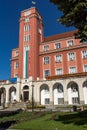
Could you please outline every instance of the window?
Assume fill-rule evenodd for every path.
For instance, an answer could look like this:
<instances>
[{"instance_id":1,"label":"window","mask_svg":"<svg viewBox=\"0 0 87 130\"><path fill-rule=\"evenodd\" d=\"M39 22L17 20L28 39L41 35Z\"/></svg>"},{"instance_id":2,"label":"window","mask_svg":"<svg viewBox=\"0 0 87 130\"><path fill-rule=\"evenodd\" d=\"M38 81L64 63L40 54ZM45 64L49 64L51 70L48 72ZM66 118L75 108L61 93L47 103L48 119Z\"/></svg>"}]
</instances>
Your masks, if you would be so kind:
<instances>
[{"instance_id":1,"label":"window","mask_svg":"<svg viewBox=\"0 0 87 130\"><path fill-rule=\"evenodd\" d=\"M45 87L45 93L49 93L49 88L47 87Z\"/></svg>"},{"instance_id":2,"label":"window","mask_svg":"<svg viewBox=\"0 0 87 130\"><path fill-rule=\"evenodd\" d=\"M71 46L75 45L74 44L73 40L71 40L67 41L68 48L70 46Z\"/></svg>"},{"instance_id":3,"label":"window","mask_svg":"<svg viewBox=\"0 0 87 130\"><path fill-rule=\"evenodd\" d=\"M45 104L49 104L50 100L49 98L45 98Z\"/></svg>"},{"instance_id":4,"label":"window","mask_svg":"<svg viewBox=\"0 0 87 130\"><path fill-rule=\"evenodd\" d=\"M26 42L30 40L30 35L25 35L24 38L25 43Z\"/></svg>"},{"instance_id":5,"label":"window","mask_svg":"<svg viewBox=\"0 0 87 130\"><path fill-rule=\"evenodd\" d=\"M87 72L87 65L84 65L84 72Z\"/></svg>"},{"instance_id":6,"label":"window","mask_svg":"<svg viewBox=\"0 0 87 130\"><path fill-rule=\"evenodd\" d=\"M78 88L77 87L73 85L72 87L71 85L71 91L73 92L77 92L78 90Z\"/></svg>"},{"instance_id":7,"label":"window","mask_svg":"<svg viewBox=\"0 0 87 130\"><path fill-rule=\"evenodd\" d=\"M58 98L58 104L64 104L64 98Z\"/></svg>"},{"instance_id":8,"label":"window","mask_svg":"<svg viewBox=\"0 0 87 130\"><path fill-rule=\"evenodd\" d=\"M61 62L62 60L62 55L56 55L55 60L57 62Z\"/></svg>"},{"instance_id":9,"label":"window","mask_svg":"<svg viewBox=\"0 0 87 130\"><path fill-rule=\"evenodd\" d=\"M44 57L44 64L49 64L49 57Z\"/></svg>"},{"instance_id":10,"label":"window","mask_svg":"<svg viewBox=\"0 0 87 130\"><path fill-rule=\"evenodd\" d=\"M87 58L87 50L83 50L82 53L82 58Z\"/></svg>"},{"instance_id":11,"label":"window","mask_svg":"<svg viewBox=\"0 0 87 130\"><path fill-rule=\"evenodd\" d=\"M18 56L19 53L18 52L17 50L15 55Z\"/></svg>"},{"instance_id":12,"label":"window","mask_svg":"<svg viewBox=\"0 0 87 130\"><path fill-rule=\"evenodd\" d=\"M76 73L76 67L70 67L70 73Z\"/></svg>"},{"instance_id":13,"label":"window","mask_svg":"<svg viewBox=\"0 0 87 130\"><path fill-rule=\"evenodd\" d=\"M18 67L18 62L15 62L15 66L14 66L16 70Z\"/></svg>"},{"instance_id":14,"label":"window","mask_svg":"<svg viewBox=\"0 0 87 130\"><path fill-rule=\"evenodd\" d=\"M14 77L17 78L18 76L18 74L15 74Z\"/></svg>"},{"instance_id":15,"label":"window","mask_svg":"<svg viewBox=\"0 0 87 130\"><path fill-rule=\"evenodd\" d=\"M29 22L29 18L25 18L25 22Z\"/></svg>"},{"instance_id":16,"label":"window","mask_svg":"<svg viewBox=\"0 0 87 130\"><path fill-rule=\"evenodd\" d=\"M30 27L29 25L25 25L24 27L24 31L29 31Z\"/></svg>"},{"instance_id":17,"label":"window","mask_svg":"<svg viewBox=\"0 0 87 130\"><path fill-rule=\"evenodd\" d=\"M49 50L49 46L47 45L48 46L44 46L44 51L45 51Z\"/></svg>"},{"instance_id":18,"label":"window","mask_svg":"<svg viewBox=\"0 0 87 130\"><path fill-rule=\"evenodd\" d=\"M75 60L75 53L73 51L72 53L68 53L68 57L69 61L74 60Z\"/></svg>"},{"instance_id":19,"label":"window","mask_svg":"<svg viewBox=\"0 0 87 130\"><path fill-rule=\"evenodd\" d=\"M45 70L44 73L44 77L50 76L50 70Z\"/></svg>"},{"instance_id":20,"label":"window","mask_svg":"<svg viewBox=\"0 0 87 130\"><path fill-rule=\"evenodd\" d=\"M78 104L79 102L79 98L77 97L73 97L72 100L73 105L74 104Z\"/></svg>"},{"instance_id":21,"label":"window","mask_svg":"<svg viewBox=\"0 0 87 130\"><path fill-rule=\"evenodd\" d=\"M57 89L58 93L62 93L63 91L63 86L60 84L58 84Z\"/></svg>"},{"instance_id":22,"label":"window","mask_svg":"<svg viewBox=\"0 0 87 130\"><path fill-rule=\"evenodd\" d=\"M55 45L55 49L61 48L61 43L56 43Z\"/></svg>"},{"instance_id":23,"label":"window","mask_svg":"<svg viewBox=\"0 0 87 130\"><path fill-rule=\"evenodd\" d=\"M57 69L56 70L56 75L61 75L62 74L62 70L63 69L59 68Z\"/></svg>"}]
</instances>

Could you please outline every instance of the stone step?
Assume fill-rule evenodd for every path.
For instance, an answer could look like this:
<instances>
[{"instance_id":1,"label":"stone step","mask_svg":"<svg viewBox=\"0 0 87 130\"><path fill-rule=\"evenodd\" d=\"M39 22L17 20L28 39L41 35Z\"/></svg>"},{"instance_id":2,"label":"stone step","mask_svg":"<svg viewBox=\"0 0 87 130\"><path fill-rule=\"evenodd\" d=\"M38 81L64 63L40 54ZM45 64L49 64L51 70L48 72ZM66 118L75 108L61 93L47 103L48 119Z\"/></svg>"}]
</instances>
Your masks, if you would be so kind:
<instances>
[{"instance_id":1,"label":"stone step","mask_svg":"<svg viewBox=\"0 0 87 130\"><path fill-rule=\"evenodd\" d=\"M23 102L19 102L17 103L11 103L9 106L9 108L21 108L21 109L26 107L26 104Z\"/></svg>"}]
</instances>

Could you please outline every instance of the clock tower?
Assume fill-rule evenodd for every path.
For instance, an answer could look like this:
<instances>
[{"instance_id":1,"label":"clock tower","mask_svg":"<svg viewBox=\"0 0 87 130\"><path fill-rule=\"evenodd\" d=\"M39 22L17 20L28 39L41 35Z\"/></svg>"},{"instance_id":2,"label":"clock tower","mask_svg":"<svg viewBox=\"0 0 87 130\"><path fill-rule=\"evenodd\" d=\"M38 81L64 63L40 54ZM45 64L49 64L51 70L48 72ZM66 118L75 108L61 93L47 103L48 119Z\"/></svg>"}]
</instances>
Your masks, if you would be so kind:
<instances>
[{"instance_id":1,"label":"clock tower","mask_svg":"<svg viewBox=\"0 0 87 130\"><path fill-rule=\"evenodd\" d=\"M40 44L43 40L43 24L41 15L39 13L35 7L32 7L28 9L21 12L21 16L19 22L20 22L19 35L19 46L18 51L19 49L18 62L18 77L21 78L29 78L27 77L31 76L35 79L37 79L38 76L39 78L39 46ZM14 62L14 59L11 61ZM14 73L12 70L12 74Z\"/></svg>"}]
</instances>

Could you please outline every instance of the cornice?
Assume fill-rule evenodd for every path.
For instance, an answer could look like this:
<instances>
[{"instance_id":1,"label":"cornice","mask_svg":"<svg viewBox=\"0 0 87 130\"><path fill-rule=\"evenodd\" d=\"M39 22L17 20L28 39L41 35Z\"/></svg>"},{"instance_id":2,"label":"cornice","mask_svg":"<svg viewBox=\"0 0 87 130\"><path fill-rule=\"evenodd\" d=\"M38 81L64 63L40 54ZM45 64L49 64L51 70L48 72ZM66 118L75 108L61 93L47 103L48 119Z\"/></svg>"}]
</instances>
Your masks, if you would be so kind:
<instances>
[{"instance_id":1,"label":"cornice","mask_svg":"<svg viewBox=\"0 0 87 130\"><path fill-rule=\"evenodd\" d=\"M87 76L87 72L84 72L80 73L68 74L58 75L50 76L46 77L46 80L50 80L59 79L63 78L62 79L66 78L77 77L82 77Z\"/></svg>"},{"instance_id":2,"label":"cornice","mask_svg":"<svg viewBox=\"0 0 87 130\"><path fill-rule=\"evenodd\" d=\"M18 60L19 59L18 55L17 57L12 57L11 61L14 60Z\"/></svg>"},{"instance_id":3,"label":"cornice","mask_svg":"<svg viewBox=\"0 0 87 130\"><path fill-rule=\"evenodd\" d=\"M52 50L44 51L39 53L39 55L44 55L58 52L68 51L82 48L87 48L87 44L83 45L73 46L70 47L60 48Z\"/></svg>"}]
</instances>

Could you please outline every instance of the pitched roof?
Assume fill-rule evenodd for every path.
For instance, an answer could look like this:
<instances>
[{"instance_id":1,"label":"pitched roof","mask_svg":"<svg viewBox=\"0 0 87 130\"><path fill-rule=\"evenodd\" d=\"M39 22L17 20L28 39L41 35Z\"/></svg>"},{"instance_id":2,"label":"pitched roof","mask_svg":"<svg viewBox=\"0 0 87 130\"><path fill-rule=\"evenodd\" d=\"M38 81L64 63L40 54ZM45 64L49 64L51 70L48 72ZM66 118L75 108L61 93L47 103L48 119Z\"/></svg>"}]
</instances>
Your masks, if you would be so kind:
<instances>
[{"instance_id":1,"label":"pitched roof","mask_svg":"<svg viewBox=\"0 0 87 130\"><path fill-rule=\"evenodd\" d=\"M54 36L49 36L43 39L45 40L42 42L47 42L59 39L70 37L74 36L74 34L78 31L76 30L72 31L59 34L53 35Z\"/></svg>"}]
</instances>

